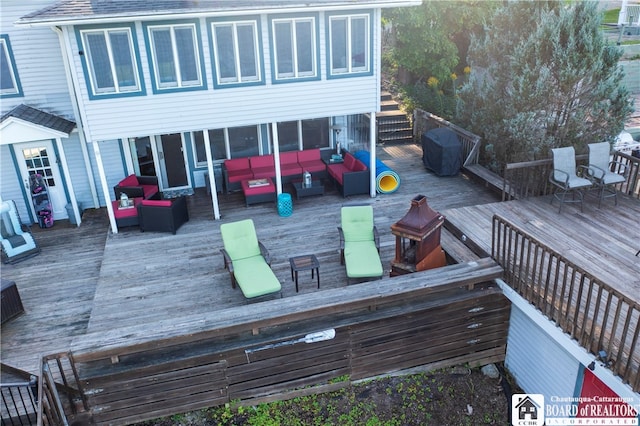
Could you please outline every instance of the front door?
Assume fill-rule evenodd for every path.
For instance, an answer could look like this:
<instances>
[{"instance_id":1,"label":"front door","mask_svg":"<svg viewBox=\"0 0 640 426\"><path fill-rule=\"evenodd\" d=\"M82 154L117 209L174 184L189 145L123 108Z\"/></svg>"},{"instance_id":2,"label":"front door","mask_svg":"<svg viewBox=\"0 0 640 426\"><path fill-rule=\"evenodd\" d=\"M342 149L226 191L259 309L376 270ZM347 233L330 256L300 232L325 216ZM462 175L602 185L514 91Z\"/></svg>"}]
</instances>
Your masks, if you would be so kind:
<instances>
[{"instance_id":1,"label":"front door","mask_svg":"<svg viewBox=\"0 0 640 426\"><path fill-rule=\"evenodd\" d=\"M67 203L62 179L57 164L58 164L53 145L51 141L40 141L36 142L23 143L15 145L17 160L19 164L20 172L26 192L31 198L31 192L29 186L29 176L33 174L40 174L45 180L48 185L49 196L52 206L54 220L69 218L65 207ZM34 218L35 216L35 209L32 201L30 198L27 203Z\"/></svg>"},{"instance_id":2,"label":"front door","mask_svg":"<svg viewBox=\"0 0 640 426\"><path fill-rule=\"evenodd\" d=\"M180 133L156 136L156 145L158 153L158 163L160 171L158 176L163 190L170 189L185 188L190 187L189 177L187 171L187 159L185 153L184 142Z\"/></svg>"}]
</instances>

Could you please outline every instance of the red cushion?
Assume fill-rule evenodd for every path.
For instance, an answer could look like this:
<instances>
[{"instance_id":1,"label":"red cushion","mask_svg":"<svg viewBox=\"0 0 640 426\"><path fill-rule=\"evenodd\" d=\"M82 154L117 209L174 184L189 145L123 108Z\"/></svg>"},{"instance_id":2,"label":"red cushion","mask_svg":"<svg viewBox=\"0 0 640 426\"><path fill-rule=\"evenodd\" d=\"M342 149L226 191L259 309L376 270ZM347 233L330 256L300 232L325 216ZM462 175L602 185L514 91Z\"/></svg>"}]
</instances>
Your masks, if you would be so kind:
<instances>
[{"instance_id":1,"label":"red cushion","mask_svg":"<svg viewBox=\"0 0 640 426\"><path fill-rule=\"evenodd\" d=\"M272 154L267 155L255 156L249 157L249 161L251 168L255 173L255 169L264 168L275 167L274 159Z\"/></svg>"},{"instance_id":2,"label":"red cushion","mask_svg":"<svg viewBox=\"0 0 640 426\"><path fill-rule=\"evenodd\" d=\"M171 207L172 203L171 204L171 200L146 200L146 199L141 201L142 206L156 206Z\"/></svg>"},{"instance_id":3,"label":"red cushion","mask_svg":"<svg viewBox=\"0 0 640 426\"><path fill-rule=\"evenodd\" d=\"M158 186L156 185L141 185L144 194L144 198L150 198L158 192Z\"/></svg>"},{"instance_id":4,"label":"red cushion","mask_svg":"<svg viewBox=\"0 0 640 426\"><path fill-rule=\"evenodd\" d=\"M353 170L356 160L353 156L347 153L346 153L344 157L344 165L347 169L352 170Z\"/></svg>"},{"instance_id":5,"label":"red cushion","mask_svg":"<svg viewBox=\"0 0 640 426\"><path fill-rule=\"evenodd\" d=\"M299 151L297 152L298 162L300 163L308 161L321 160L321 158L320 149L309 149L307 150Z\"/></svg>"},{"instance_id":6,"label":"red cushion","mask_svg":"<svg viewBox=\"0 0 640 426\"><path fill-rule=\"evenodd\" d=\"M275 186L273 182L270 178L266 178L268 179L268 185L257 186L253 187L249 187L249 180L244 180L241 182L242 190L245 195L253 195L266 194L275 192Z\"/></svg>"},{"instance_id":7,"label":"red cushion","mask_svg":"<svg viewBox=\"0 0 640 426\"><path fill-rule=\"evenodd\" d=\"M250 169L249 161L248 158L238 158L236 159L228 159L224 161L225 168L229 171L247 170Z\"/></svg>"},{"instance_id":8,"label":"red cushion","mask_svg":"<svg viewBox=\"0 0 640 426\"><path fill-rule=\"evenodd\" d=\"M292 151L290 152L286 152L280 153L280 161L281 165L288 164L297 164L298 162L298 158L297 153L296 151Z\"/></svg>"},{"instance_id":9,"label":"red cushion","mask_svg":"<svg viewBox=\"0 0 640 426\"><path fill-rule=\"evenodd\" d=\"M353 166L352 170L355 171L362 171L366 170L366 165L359 160L356 160Z\"/></svg>"},{"instance_id":10,"label":"red cushion","mask_svg":"<svg viewBox=\"0 0 640 426\"><path fill-rule=\"evenodd\" d=\"M237 182L248 179L253 179L254 177L253 172L249 169L245 170L231 171L228 172L228 178L229 182Z\"/></svg>"},{"instance_id":11,"label":"red cushion","mask_svg":"<svg viewBox=\"0 0 640 426\"><path fill-rule=\"evenodd\" d=\"M135 174L132 174L119 182L119 186L138 186L138 182L137 178Z\"/></svg>"},{"instance_id":12,"label":"red cushion","mask_svg":"<svg viewBox=\"0 0 640 426\"><path fill-rule=\"evenodd\" d=\"M134 217L138 215L137 209L137 205L142 201L142 198L136 197L134 200L134 208L118 209L119 204L119 200L112 201L113 212L116 219L120 219L128 217Z\"/></svg>"}]
</instances>

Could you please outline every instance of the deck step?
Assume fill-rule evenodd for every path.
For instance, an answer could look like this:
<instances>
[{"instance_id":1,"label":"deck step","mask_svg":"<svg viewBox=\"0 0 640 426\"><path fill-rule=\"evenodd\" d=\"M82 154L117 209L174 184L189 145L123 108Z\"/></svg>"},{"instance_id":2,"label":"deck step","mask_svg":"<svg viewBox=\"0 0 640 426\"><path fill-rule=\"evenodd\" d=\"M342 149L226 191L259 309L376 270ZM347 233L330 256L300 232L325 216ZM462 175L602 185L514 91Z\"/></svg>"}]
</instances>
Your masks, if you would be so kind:
<instances>
[{"instance_id":1,"label":"deck step","mask_svg":"<svg viewBox=\"0 0 640 426\"><path fill-rule=\"evenodd\" d=\"M391 93L384 91L381 95L381 111L377 115L377 130L378 136L377 140L379 144L400 144L413 143L413 131L411 119L400 109L398 102L393 99Z\"/></svg>"}]
</instances>

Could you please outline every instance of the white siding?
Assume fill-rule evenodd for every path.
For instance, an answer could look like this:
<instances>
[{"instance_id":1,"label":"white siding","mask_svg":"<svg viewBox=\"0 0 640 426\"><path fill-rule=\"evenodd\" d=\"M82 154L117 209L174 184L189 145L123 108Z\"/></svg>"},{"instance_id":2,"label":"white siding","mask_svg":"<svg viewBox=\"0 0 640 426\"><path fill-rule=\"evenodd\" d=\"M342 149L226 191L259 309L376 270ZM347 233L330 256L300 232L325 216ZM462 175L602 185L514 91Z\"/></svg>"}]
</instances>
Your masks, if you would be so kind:
<instances>
[{"instance_id":1,"label":"white siding","mask_svg":"<svg viewBox=\"0 0 640 426\"><path fill-rule=\"evenodd\" d=\"M73 188L78 202L82 204L83 208L88 208L93 207L93 200L91 190L88 179L87 170L82 152L78 132L71 134L70 138L62 140L63 147L70 170L69 171L73 185Z\"/></svg>"},{"instance_id":2,"label":"white siding","mask_svg":"<svg viewBox=\"0 0 640 426\"><path fill-rule=\"evenodd\" d=\"M507 345L507 352L505 364L521 388L527 393L544 394L546 402L550 400L551 396L574 396L579 367L578 361L562 347L560 343L554 340L532 319L526 315L516 305L512 305Z\"/></svg>"},{"instance_id":3,"label":"white siding","mask_svg":"<svg viewBox=\"0 0 640 426\"><path fill-rule=\"evenodd\" d=\"M322 13L317 26L320 33L320 62L318 66L322 77L320 81L278 84L271 84L271 73L268 18L263 15L261 24L266 85L238 88L213 89L212 68L207 26L204 18L200 21L208 90L202 91L192 91L177 93L153 94L142 26L136 22L137 39L147 95L121 98L89 100L87 85L79 55L75 54L73 67L78 78L82 106L91 140L104 140L127 136L139 136L264 123L372 112L377 110L379 77L378 62L378 38L379 25L377 12L373 19L374 30L373 45L373 76L326 80L325 25ZM74 53L79 50L74 30L70 28L67 33Z\"/></svg>"},{"instance_id":4,"label":"white siding","mask_svg":"<svg viewBox=\"0 0 640 426\"><path fill-rule=\"evenodd\" d=\"M98 143L107 181L107 184L110 189L110 193L109 198L114 200L113 187L126 176L126 173L120 149L120 144L118 140L108 140L110 141L93 142ZM97 184L97 193L99 200L100 206L106 206L106 202L100 181L93 145L89 144L88 149L94 177L94 180Z\"/></svg>"},{"instance_id":5,"label":"white siding","mask_svg":"<svg viewBox=\"0 0 640 426\"><path fill-rule=\"evenodd\" d=\"M10 200L14 200L16 204L21 220L24 224L31 223L30 218L25 201L25 193L22 187L22 181L18 171L14 165L13 159L10 151L10 147L6 145L0 145L0 197L3 201Z\"/></svg>"},{"instance_id":6,"label":"white siding","mask_svg":"<svg viewBox=\"0 0 640 426\"><path fill-rule=\"evenodd\" d=\"M26 14L55 3L51 0L2 0L2 13L0 13L0 33L8 34L23 91L25 97L4 98L0 100L3 113L22 103L74 120L72 107L58 36L51 29L42 28L17 27L12 24Z\"/></svg>"}]
</instances>

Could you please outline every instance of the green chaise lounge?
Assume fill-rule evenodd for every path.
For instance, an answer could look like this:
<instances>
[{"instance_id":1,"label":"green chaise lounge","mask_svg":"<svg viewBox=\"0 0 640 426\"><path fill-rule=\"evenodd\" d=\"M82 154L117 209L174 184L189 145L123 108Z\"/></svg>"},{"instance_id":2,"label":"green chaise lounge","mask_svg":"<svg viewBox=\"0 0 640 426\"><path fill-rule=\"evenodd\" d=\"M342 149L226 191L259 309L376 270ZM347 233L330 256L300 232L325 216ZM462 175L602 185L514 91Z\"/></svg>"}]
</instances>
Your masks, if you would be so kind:
<instances>
[{"instance_id":1,"label":"green chaise lounge","mask_svg":"<svg viewBox=\"0 0 640 426\"><path fill-rule=\"evenodd\" d=\"M246 298L250 299L279 292L281 297L281 284L271 269L268 250L258 241L253 221L249 219L223 224L220 227L224 247L222 251L224 258L224 267L229 270L233 289L238 285Z\"/></svg>"},{"instance_id":2,"label":"green chaise lounge","mask_svg":"<svg viewBox=\"0 0 640 426\"><path fill-rule=\"evenodd\" d=\"M345 265L348 280L375 277L382 277L384 272L379 255L379 238L377 229L374 224L372 206L366 205L364 206L346 206L341 208L341 227L338 227L340 236L341 264Z\"/></svg>"}]
</instances>

